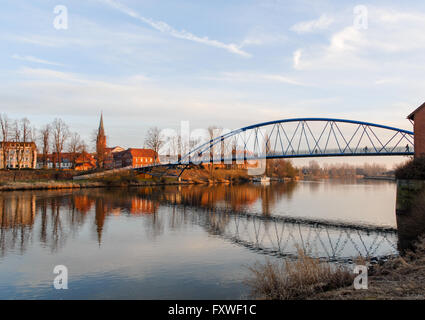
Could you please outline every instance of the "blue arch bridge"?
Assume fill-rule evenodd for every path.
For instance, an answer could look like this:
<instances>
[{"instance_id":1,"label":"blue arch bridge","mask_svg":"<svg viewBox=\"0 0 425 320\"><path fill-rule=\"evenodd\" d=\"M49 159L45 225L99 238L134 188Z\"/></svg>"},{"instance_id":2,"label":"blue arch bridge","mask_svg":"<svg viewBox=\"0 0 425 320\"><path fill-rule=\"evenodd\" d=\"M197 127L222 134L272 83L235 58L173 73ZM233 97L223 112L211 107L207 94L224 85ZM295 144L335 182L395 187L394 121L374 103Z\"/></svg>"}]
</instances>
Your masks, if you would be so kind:
<instances>
[{"instance_id":1,"label":"blue arch bridge","mask_svg":"<svg viewBox=\"0 0 425 320\"><path fill-rule=\"evenodd\" d=\"M342 119L322 118L293 118L260 123L227 132L221 129L210 130L208 138L191 138L186 145L188 151L184 152L181 141L176 143L176 137L168 138L163 149L168 150L168 154L179 154L179 156L167 156L166 160L161 159L161 163L141 167L133 169L144 173L166 175L170 169L177 169L176 176L180 176L186 168L213 163L218 164L249 164L256 165L263 160L270 159L279 159L354 156L408 156L414 154L414 132L389 126L360 121Z\"/></svg>"}]
</instances>

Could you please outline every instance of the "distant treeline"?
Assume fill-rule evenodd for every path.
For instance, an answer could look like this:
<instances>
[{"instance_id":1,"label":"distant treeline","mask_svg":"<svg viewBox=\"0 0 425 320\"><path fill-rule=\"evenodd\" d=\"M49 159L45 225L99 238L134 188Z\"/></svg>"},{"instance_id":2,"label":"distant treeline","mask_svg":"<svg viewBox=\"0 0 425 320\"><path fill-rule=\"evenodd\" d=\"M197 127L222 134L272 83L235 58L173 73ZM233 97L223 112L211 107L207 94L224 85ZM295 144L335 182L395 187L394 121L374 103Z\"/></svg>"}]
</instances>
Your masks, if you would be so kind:
<instances>
[{"instance_id":1,"label":"distant treeline","mask_svg":"<svg viewBox=\"0 0 425 320\"><path fill-rule=\"evenodd\" d=\"M364 176L368 177L375 176L393 175L393 172L387 170L387 168L385 165L377 164L372 164L366 163L360 166L358 165L351 165L346 163L338 164L325 164L324 163L322 167L318 162L313 160L309 162L309 165L302 167L300 171L302 175L306 176L323 177L337 178L342 177L347 177Z\"/></svg>"}]
</instances>

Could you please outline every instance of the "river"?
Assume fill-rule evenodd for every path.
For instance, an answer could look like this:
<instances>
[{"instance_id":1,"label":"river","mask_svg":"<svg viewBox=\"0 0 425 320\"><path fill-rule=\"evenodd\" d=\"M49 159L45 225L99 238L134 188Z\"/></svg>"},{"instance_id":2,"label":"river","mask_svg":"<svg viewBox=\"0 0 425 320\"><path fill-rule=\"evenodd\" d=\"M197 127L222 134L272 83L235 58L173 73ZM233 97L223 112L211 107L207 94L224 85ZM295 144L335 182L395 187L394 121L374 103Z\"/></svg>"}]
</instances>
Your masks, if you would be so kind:
<instances>
[{"instance_id":1,"label":"river","mask_svg":"<svg viewBox=\"0 0 425 320\"><path fill-rule=\"evenodd\" d=\"M297 249L303 249L311 256L339 263L349 263L358 256L384 257L397 254L397 241L395 209L396 183L387 181L345 180L324 180L286 183L205 186L201 185L130 188L8 192L0 193L0 299L243 299L249 297L249 288L243 283L248 274L248 266L266 259L291 259L297 256ZM68 290L56 290L53 286L55 265L65 265L68 271Z\"/></svg>"}]
</instances>

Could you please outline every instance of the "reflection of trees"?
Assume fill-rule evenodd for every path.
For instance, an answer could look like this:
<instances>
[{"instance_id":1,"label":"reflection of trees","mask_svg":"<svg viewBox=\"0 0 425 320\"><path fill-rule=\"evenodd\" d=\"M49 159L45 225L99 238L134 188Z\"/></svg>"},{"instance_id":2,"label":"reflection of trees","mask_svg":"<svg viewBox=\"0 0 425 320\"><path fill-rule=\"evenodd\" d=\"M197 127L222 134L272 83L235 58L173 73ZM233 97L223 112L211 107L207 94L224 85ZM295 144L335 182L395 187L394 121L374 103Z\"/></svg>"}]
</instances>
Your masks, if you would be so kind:
<instances>
[{"instance_id":1,"label":"reflection of trees","mask_svg":"<svg viewBox=\"0 0 425 320\"><path fill-rule=\"evenodd\" d=\"M142 188L138 189L138 194L142 197L163 203L169 203L175 205L183 205L207 208L214 208L218 207L236 211L244 211L257 202L261 200L262 209L262 213L266 215L270 213L271 209L276 205L277 201L283 197L290 199L297 185L296 183L290 183L280 184L265 186L255 184L233 185L213 185L179 186L181 187L169 186L163 187L159 193L157 189L153 189L157 192L153 192L151 188Z\"/></svg>"},{"instance_id":2,"label":"reflection of trees","mask_svg":"<svg viewBox=\"0 0 425 320\"><path fill-rule=\"evenodd\" d=\"M112 215L137 216L145 216L144 225L149 236L154 237L161 235L164 231L165 225L177 229L184 225L197 223L189 212L195 208L207 209L210 213L210 226L216 226L207 232L213 233L218 232L228 224L228 217L215 213L216 208L232 211L243 212L260 201L263 214L268 216L272 208L281 197L291 197L296 184L275 184L268 186L245 184L247 185L183 186L174 186L113 189L92 189L73 191L60 190L54 191L30 191L5 193L0 196L0 245L1 255L17 248L23 253L32 239L39 240L43 247L49 248L53 253L63 247L68 239L76 236L80 230L87 222L93 224L93 228L97 241L101 244L108 216ZM172 206L172 214L166 215L157 213L160 204ZM176 212L176 207L183 208L183 211Z\"/></svg>"},{"instance_id":3,"label":"reflection of trees","mask_svg":"<svg viewBox=\"0 0 425 320\"><path fill-rule=\"evenodd\" d=\"M10 194L5 194L0 200L0 253L2 257L8 250L13 250L17 247L20 253L24 251L31 237L31 233L35 217L35 198L32 194L22 193L18 193L14 196L10 196Z\"/></svg>"},{"instance_id":4,"label":"reflection of trees","mask_svg":"<svg viewBox=\"0 0 425 320\"><path fill-rule=\"evenodd\" d=\"M60 249L66 242L68 238L76 236L81 228L87 221L87 217L91 215L97 239L101 243L107 215L146 215L153 216L152 225L156 227L154 234L161 234L160 222L156 214L159 203L146 199L127 189L115 189L113 190L81 190L76 192L62 191L31 191L3 193L0 198L0 255L4 255L9 251L18 249L22 254L34 236L45 247L54 252Z\"/></svg>"}]
</instances>

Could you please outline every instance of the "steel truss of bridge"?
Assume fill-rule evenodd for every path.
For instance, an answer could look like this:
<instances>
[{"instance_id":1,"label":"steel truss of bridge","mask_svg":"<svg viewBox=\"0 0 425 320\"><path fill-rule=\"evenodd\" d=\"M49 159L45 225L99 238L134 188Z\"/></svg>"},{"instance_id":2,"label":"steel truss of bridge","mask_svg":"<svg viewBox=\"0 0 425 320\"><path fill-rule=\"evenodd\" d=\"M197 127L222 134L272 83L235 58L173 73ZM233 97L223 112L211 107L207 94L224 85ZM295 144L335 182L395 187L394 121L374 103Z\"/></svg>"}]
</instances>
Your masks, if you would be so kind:
<instances>
[{"instance_id":1,"label":"steel truss of bridge","mask_svg":"<svg viewBox=\"0 0 425 320\"><path fill-rule=\"evenodd\" d=\"M252 125L228 132L216 130L214 137L206 139L194 139L188 142L195 146L186 153L178 151L184 155L173 160L161 160L162 163L136 168L137 171L148 172L154 168L161 167L166 169L180 167L183 171L187 166L212 163L217 164L242 164L266 159L357 156L409 156L414 154L414 133L410 131L388 126L366 122L350 120L326 118L296 118L272 121Z\"/></svg>"}]
</instances>

